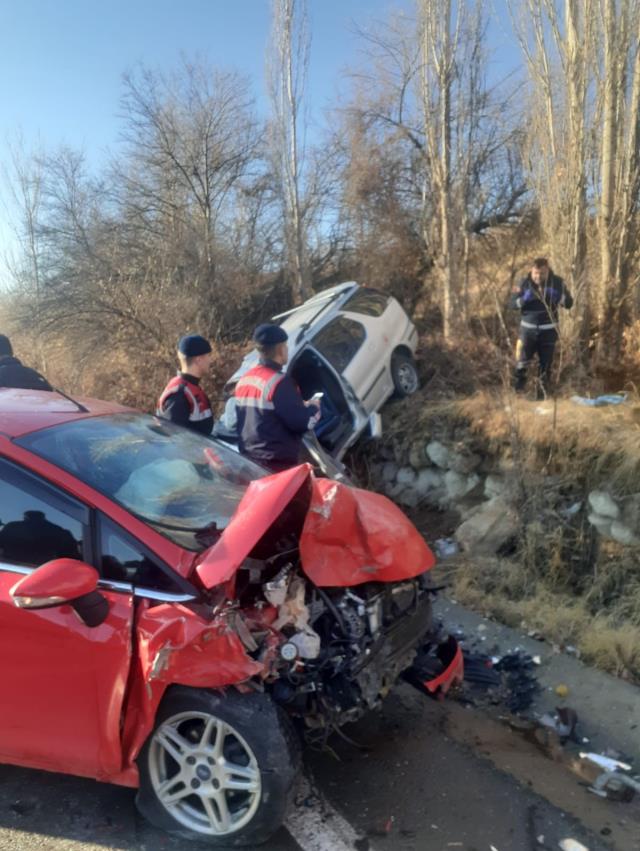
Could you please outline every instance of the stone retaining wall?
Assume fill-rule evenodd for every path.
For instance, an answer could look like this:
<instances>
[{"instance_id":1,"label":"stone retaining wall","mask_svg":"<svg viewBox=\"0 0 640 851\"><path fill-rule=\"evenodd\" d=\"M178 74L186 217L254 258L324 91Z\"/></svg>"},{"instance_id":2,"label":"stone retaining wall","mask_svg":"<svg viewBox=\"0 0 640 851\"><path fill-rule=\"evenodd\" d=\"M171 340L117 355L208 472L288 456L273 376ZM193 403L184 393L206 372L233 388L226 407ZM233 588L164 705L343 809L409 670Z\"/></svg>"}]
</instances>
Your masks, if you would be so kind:
<instances>
[{"instance_id":1,"label":"stone retaining wall","mask_svg":"<svg viewBox=\"0 0 640 851\"><path fill-rule=\"evenodd\" d=\"M437 509L454 509L460 514L460 523L455 533L456 539L464 550L478 554L495 554L517 535L522 521L519 515L519 485L512 466L507 461L482 456L474 445L475 452L466 448L464 441L448 441L444 439L433 439L425 441L415 441L409 446L392 452L386 447L387 460L379 460L371 466L372 485L403 507L414 508L423 505ZM614 540L624 546L640 546L640 494L618 497L604 489L591 491L585 499L559 508L559 522L567 521L582 511L588 511L588 521L603 537ZM537 486L544 487L544 479Z\"/></svg>"}]
</instances>

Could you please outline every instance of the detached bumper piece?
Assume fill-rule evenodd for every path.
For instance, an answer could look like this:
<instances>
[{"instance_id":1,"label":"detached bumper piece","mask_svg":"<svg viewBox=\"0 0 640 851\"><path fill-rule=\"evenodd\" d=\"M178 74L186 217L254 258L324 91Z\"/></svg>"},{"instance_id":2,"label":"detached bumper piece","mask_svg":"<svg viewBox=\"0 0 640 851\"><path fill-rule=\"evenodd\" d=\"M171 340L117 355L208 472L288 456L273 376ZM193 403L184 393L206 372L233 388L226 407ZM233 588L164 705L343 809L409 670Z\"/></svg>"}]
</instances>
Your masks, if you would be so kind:
<instances>
[{"instance_id":1,"label":"detached bumper piece","mask_svg":"<svg viewBox=\"0 0 640 851\"><path fill-rule=\"evenodd\" d=\"M443 699L453 686L461 686L464 676L464 661L462 651L454 637L450 636L437 644L429 644L420 650L412 666L403 675L405 680L423 692L437 699Z\"/></svg>"}]
</instances>

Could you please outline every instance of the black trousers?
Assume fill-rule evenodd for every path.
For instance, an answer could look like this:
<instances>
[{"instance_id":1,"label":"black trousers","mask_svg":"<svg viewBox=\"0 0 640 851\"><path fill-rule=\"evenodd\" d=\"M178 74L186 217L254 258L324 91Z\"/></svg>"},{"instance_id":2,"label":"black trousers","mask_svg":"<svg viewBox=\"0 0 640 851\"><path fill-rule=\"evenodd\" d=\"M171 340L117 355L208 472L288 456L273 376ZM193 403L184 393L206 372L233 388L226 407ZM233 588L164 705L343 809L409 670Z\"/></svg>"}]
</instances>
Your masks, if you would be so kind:
<instances>
[{"instance_id":1,"label":"black trousers","mask_svg":"<svg viewBox=\"0 0 640 851\"><path fill-rule=\"evenodd\" d=\"M517 360L514 378L514 387L517 392L522 392L526 386L528 370L536 355L538 356L539 374L538 398L543 398L549 393L551 381L551 372L555 348L558 337L555 329L538 330L534 328L521 328L516 353Z\"/></svg>"}]
</instances>

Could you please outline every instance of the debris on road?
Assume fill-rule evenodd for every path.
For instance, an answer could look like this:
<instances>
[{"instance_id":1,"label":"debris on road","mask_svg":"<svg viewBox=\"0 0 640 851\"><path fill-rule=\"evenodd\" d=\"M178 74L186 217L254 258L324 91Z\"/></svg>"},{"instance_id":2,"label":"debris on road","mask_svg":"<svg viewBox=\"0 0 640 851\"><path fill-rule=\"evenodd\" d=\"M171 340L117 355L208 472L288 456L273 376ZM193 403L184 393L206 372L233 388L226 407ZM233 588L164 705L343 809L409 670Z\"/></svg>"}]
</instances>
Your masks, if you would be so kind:
<instances>
[{"instance_id":1,"label":"debris on road","mask_svg":"<svg viewBox=\"0 0 640 851\"><path fill-rule=\"evenodd\" d=\"M445 559L453 556L459 553L460 548L458 543L453 538L442 538L436 540L434 543L434 548L437 555L440 559Z\"/></svg>"},{"instance_id":2,"label":"debris on road","mask_svg":"<svg viewBox=\"0 0 640 851\"><path fill-rule=\"evenodd\" d=\"M577 713L571 707L556 707L556 714L546 713L540 718L540 724L555 731L563 744L570 739L575 742L579 741L575 732L578 719Z\"/></svg>"},{"instance_id":3,"label":"debris on road","mask_svg":"<svg viewBox=\"0 0 640 851\"><path fill-rule=\"evenodd\" d=\"M633 777L626 773L631 771L632 766L628 763L611 756L590 752L580 752L580 759L602 770L596 777L589 787L589 791L600 797L618 801L628 802L632 800L636 792L640 792L640 777Z\"/></svg>"},{"instance_id":4,"label":"debris on road","mask_svg":"<svg viewBox=\"0 0 640 851\"><path fill-rule=\"evenodd\" d=\"M590 753L581 752L579 757L586 759L602 768L606 771L611 772L618 770L631 771L631 765L609 756L590 752Z\"/></svg>"},{"instance_id":5,"label":"debris on road","mask_svg":"<svg viewBox=\"0 0 640 851\"><path fill-rule=\"evenodd\" d=\"M567 838L562 840L559 844L559 848L563 851L589 851L589 849L581 843L574 839L570 838Z\"/></svg>"},{"instance_id":6,"label":"debris on road","mask_svg":"<svg viewBox=\"0 0 640 851\"><path fill-rule=\"evenodd\" d=\"M541 689L532 670L536 664L531 656L517 649L500 656L489 656L485 654L463 651L465 671L465 682L468 699L474 704L486 698L490 703L503 705L516 715L531 707L535 694Z\"/></svg>"},{"instance_id":7,"label":"debris on road","mask_svg":"<svg viewBox=\"0 0 640 851\"><path fill-rule=\"evenodd\" d=\"M403 678L419 690L439 699L444 699L450 688L454 688L463 684L464 668L463 654L456 639L452 636L443 632L440 626L436 632L434 640L426 644L417 654L411 667L403 673Z\"/></svg>"}]
</instances>

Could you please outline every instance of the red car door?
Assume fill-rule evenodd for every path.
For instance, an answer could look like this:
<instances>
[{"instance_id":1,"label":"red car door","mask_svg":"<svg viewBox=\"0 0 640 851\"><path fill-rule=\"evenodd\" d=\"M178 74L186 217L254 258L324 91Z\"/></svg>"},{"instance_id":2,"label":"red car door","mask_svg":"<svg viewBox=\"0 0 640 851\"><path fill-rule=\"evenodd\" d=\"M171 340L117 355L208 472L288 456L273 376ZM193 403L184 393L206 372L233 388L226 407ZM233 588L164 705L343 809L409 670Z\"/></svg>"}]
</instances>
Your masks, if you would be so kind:
<instances>
[{"instance_id":1,"label":"red car door","mask_svg":"<svg viewBox=\"0 0 640 851\"><path fill-rule=\"evenodd\" d=\"M90 628L83 623L70 605L38 610L17 609L10 596L10 590L21 577L49 559L65 557L89 560L89 509L57 488L15 465L0 459L0 762L105 779L121 770L120 722L122 705L130 663L133 602L130 594L103 592L109 603L109 615L99 627Z\"/></svg>"}]
</instances>

